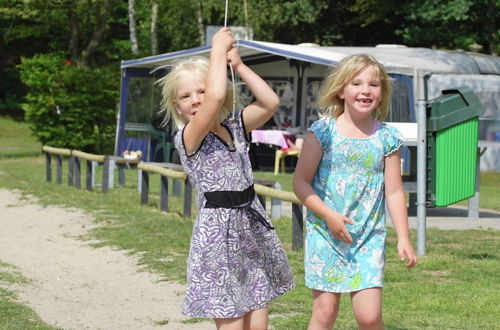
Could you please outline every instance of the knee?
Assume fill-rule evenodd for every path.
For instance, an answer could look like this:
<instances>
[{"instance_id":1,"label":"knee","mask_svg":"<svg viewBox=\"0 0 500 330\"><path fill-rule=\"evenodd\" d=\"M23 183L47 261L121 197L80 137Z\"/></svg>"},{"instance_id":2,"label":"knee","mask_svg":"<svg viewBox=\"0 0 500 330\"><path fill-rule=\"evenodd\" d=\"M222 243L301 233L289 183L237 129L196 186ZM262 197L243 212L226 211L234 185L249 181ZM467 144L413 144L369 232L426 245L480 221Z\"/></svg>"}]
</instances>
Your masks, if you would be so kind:
<instances>
[{"instance_id":1,"label":"knee","mask_svg":"<svg viewBox=\"0 0 500 330\"><path fill-rule=\"evenodd\" d=\"M319 306L315 306L313 313L313 318L315 319L315 323L320 324L324 327L330 327L334 324L337 313L335 306L328 305L321 305Z\"/></svg>"},{"instance_id":2,"label":"knee","mask_svg":"<svg viewBox=\"0 0 500 330\"><path fill-rule=\"evenodd\" d=\"M361 329L383 329L384 327L382 316L381 314L375 313L361 313L363 314L357 316L357 322L360 330Z\"/></svg>"}]
</instances>

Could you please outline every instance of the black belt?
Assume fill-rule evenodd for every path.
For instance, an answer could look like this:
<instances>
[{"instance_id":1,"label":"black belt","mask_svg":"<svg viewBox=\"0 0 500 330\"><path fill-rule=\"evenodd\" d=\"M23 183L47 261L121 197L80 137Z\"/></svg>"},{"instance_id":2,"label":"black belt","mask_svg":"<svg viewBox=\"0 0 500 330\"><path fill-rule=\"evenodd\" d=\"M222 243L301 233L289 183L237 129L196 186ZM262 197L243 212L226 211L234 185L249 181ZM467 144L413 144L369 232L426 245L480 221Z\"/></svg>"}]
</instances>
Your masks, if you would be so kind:
<instances>
[{"instance_id":1,"label":"black belt","mask_svg":"<svg viewBox=\"0 0 500 330\"><path fill-rule=\"evenodd\" d=\"M251 185L243 191L217 191L205 192L204 194L206 201L204 207L207 208L230 208L243 209L251 215L251 219L255 220L261 224L269 230L274 229L274 228L258 211L251 207L251 205L255 197L255 191L253 185Z\"/></svg>"}]
</instances>

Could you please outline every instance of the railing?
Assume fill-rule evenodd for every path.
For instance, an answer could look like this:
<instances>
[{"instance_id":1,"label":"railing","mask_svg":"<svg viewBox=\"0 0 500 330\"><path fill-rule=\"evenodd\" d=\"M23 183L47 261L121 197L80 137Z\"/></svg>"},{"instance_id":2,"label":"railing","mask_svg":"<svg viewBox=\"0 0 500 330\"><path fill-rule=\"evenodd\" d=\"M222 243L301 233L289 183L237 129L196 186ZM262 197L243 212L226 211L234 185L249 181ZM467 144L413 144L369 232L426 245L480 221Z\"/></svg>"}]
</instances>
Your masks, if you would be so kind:
<instances>
[{"instance_id":1,"label":"railing","mask_svg":"<svg viewBox=\"0 0 500 330\"><path fill-rule=\"evenodd\" d=\"M168 178L181 180L184 181L184 202L183 215L185 219L191 217L192 199L192 187L187 177L186 173L177 170L182 170L181 165L166 163L150 163L140 162L137 167L142 171L141 195L141 204L148 204L149 184L149 172L160 174L160 211L168 211Z\"/></svg>"},{"instance_id":2,"label":"railing","mask_svg":"<svg viewBox=\"0 0 500 330\"><path fill-rule=\"evenodd\" d=\"M68 185L81 189L81 168L80 159L86 160L86 187L88 191L92 190L93 171L92 170L92 162L103 163L102 184L102 191L108 193L110 178L113 174L112 165L110 168L110 163L117 161L117 157L102 155L97 155L75 150L56 148L47 146L43 146L42 151L46 152L46 177L48 182L52 182L52 168L51 161L52 155L55 155L57 168L57 183L62 184L62 156L69 157L68 178ZM190 218L192 207L192 186L189 181L187 175L183 171L181 166L177 164L165 163L152 163L133 161L127 163L135 163L140 171L141 196L140 199L141 204L147 204L149 199L149 173L155 173L160 175L160 211L168 211L168 178L173 179L175 189L175 182L184 181L184 197L183 214L184 218ZM266 197L284 202L292 203L292 250L298 250L303 248L303 217L302 204L295 195L291 192L284 191L266 186L272 184L266 180L260 180L256 179L254 186L256 192L264 206Z\"/></svg>"},{"instance_id":3,"label":"railing","mask_svg":"<svg viewBox=\"0 0 500 330\"><path fill-rule=\"evenodd\" d=\"M92 189L92 162L103 163L102 180L102 192L108 192L109 186L109 156L92 154L76 150L73 150L71 156L74 162L74 171L75 187L79 189L81 188L81 164L80 160L82 159L86 161L86 189L91 192ZM71 158L70 160L70 169L71 167ZM71 172L71 169L68 171Z\"/></svg>"},{"instance_id":4,"label":"railing","mask_svg":"<svg viewBox=\"0 0 500 330\"><path fill-rule=\"evenodd\" d=\"M43 146L41 151L44 151L46 155L46 180L51 183L52 179L52 164L51 159L54 154L56 161L56 181L58 184L62 184L62 156L71 157L71 149L56 148L47 146Z\"/></svg>"}]
</instances>

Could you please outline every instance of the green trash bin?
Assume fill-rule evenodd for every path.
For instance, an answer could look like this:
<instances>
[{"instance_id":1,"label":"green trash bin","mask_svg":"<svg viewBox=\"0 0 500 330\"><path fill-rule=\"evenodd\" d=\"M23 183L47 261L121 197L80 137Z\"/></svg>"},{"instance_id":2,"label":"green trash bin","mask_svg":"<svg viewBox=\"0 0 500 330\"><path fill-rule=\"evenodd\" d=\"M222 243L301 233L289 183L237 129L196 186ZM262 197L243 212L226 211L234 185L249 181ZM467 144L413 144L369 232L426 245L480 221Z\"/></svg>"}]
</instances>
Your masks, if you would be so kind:
<instances>
[{"instance_id":1,"label":"green trash bin","mask_svg":"<svg viewBox=\"0 0 500 330\"><path fill-rule=\"evenodd\" d=\"M443 207L474 196L476 187L476 182L479 115L482 109L480 102L474 92L468 87L443 90L441 96L429 101L426 106L427 114L427 178L426 199L428 207Z\"/></svg>"}]
</instances>

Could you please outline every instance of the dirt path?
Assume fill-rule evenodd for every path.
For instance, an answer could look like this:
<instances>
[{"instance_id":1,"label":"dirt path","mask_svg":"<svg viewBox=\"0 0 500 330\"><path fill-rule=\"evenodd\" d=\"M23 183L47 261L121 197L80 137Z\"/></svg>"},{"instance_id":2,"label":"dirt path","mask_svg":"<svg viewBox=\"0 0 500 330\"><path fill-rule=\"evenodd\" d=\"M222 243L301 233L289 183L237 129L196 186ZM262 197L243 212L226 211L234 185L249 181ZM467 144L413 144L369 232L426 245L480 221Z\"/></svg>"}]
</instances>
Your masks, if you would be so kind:
<instances>
[{"instance_id":1,"label":"dirt path","mask_svg":"<svg viewBox=\"0 0 500 330\"><path fill-rule=\"evenodd\" d=\"M184 319L180 313L184 287L179 284L160 282L157 275L141 271L135 258L127 255L126 251L114 250L108 247L94 248L89 246L89 242L78 240L77 236L84 234L94 226L90 217L78 210L50 207L44 208L37 204L35 200L23 200L19 192L0 189L0 261L16 266L23 275L33 281L28 285L9 287L19 293L19 299L34 309L46 323L66 329L215 329L211 322L184 324L180 322Z\"/></svg>"}]
</instances>

